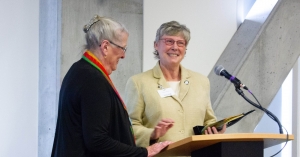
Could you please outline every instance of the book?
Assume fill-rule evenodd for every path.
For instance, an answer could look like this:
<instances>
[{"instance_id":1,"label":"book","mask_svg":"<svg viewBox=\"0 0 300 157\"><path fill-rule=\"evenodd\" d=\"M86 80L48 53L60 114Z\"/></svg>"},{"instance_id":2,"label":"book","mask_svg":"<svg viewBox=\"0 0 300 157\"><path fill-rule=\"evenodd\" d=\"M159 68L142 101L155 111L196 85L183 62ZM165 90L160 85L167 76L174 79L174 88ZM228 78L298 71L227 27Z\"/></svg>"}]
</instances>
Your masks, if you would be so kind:
<instances>
[{"instance_id":1,"label":"book","mask_svg":"<svg viewBox=\"0 0 300 157\"><path fill-rule=\"evenodd\" d=\"M197 126L193 127L193 128L195 135L201 135L205 134L205 130L209 127L217 127L215 128L219 131L222 130L224 124L227 128L233 125L239 121L247 115L251 113L256 110L251 110L251 111L237 115L226 118L223 119L214 123L209 124L205 126Z\"/></svg>"}]
</instances>

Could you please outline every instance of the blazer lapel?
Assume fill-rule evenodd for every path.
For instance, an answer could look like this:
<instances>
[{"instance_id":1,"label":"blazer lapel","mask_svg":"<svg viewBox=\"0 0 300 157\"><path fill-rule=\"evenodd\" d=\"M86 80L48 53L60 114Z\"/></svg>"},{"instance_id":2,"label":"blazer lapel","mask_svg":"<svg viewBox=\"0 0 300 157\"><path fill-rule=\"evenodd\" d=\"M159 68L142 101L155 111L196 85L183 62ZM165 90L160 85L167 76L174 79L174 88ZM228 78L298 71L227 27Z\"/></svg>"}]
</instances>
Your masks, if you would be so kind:
<instances>
[{"instance_id":1,"label":"blazer lapel","mask_svg":"<svg viewBox=\"0 0 300 157\"><path fill-rule=\"evenodd\" d=\"M159 63L158 61L156 65L153 69L153 77L158 79L157 85L158 89L169 88L169 86L166 81L160 68Z\"/></svg>"},{"instance_id":2,"label":"blazer lapel","mask_svg":"<svg viewBox=\"0 0 300 157\"><path fill-rule=\"evenodd\" d=\"M180 64L181 72L181 78L180 87L179 98L182 102L183 100L187 94L189 90L190 86L190 79L189 81L190 75L187 69L186 69L182 66Z\"/></svg>"},{"instance_id":3,"label":"blazer lapel","mask_svg":"<svg viewBox=\"0 0 300 157\"><path fill-rule=\"evenodd\" d=\"M189 79L190 75L186 69L180 65L181 71L180 91L178 97L174 95L171 97L180 103L180 106L182 101L187 94L190 87ZM153 69L153 76L158 79L157 87L162 89L163 88L169 88L169 84L168 86L167 82L164 77L159 65L159 63L158 61L156 65Z\"/></svg>"}]
</instances>

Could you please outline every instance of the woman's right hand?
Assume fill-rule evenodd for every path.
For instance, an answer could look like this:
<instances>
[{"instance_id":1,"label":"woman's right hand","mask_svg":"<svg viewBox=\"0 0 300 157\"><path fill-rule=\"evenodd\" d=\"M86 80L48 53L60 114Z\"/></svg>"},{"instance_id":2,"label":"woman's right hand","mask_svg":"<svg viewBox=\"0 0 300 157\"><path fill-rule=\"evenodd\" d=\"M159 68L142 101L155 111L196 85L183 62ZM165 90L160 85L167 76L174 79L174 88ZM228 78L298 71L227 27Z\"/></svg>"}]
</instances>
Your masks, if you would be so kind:
<instances>
[{"instance_id":1,"label":"woman's right hand","mask_svg":"<svg viewBox=\"0 0 300 157\"><path fill-rule=\"evenodd\" d=\"M166 132L173 126L174 122L172 119L164 118L166 119L161 119L155 127L154 130L150 136L150 140L155 140L165 135Z\"/></svg>"},{"instance_id":2,"label":"woman's right hand","mask_svg":"<svg viewBox=\"0 0 300 157\"><path fill-rule=\"evenodd\" d=\"M157 154L163 149L168 146L168 145L172 143L171 141L166 141L162 142L156 143L150 146L149 146L146 148L148 152L148 157L152 157Z\"/></svg>"}]
</instances>

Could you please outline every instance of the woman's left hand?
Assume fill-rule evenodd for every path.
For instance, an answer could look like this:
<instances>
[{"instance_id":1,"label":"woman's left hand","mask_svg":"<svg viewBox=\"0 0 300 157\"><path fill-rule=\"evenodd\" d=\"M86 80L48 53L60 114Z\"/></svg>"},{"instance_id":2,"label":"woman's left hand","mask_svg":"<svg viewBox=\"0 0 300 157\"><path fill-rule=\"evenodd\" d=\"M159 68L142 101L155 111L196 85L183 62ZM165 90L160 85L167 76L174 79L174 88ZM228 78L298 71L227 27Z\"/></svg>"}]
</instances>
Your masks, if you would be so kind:
<instances>
[{"instance_id":1,"label":"woman's left hand","mask_svg":"<svg viewBox=\"0 0 300 157\"><path fill-rule=\"evenodd\" d=\"M174 142L169 141L165 141L163 142L156 143L152 145L151 145L146 148L148 152L148 157L152 157L159 153L159 152L170 144Z\"/></svg>"},{"instance_id":2,"label":"woman's left hand","mask_svg":"<svg viewBox=\"0 0 300 157\"><path fill-rule=\"evenodd\" d=\"M212 134L223 134L226 130L226 125L223 125L222 130L218 131L217 130L215 127L210 128L212 127L208 127L205 131L205 135Z\"/></svg>"}]
</instances>

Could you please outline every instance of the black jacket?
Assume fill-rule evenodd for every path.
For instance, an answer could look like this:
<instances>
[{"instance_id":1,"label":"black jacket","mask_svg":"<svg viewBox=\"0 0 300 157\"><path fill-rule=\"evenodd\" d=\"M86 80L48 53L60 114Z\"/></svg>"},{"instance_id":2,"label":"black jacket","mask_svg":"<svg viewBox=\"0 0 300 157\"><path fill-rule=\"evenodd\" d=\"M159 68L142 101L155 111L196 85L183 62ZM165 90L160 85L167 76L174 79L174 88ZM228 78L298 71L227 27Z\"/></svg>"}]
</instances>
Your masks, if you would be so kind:
<instances>
[{"instance_id":1,"label":"black jacket","mask_svg":"<svg viewBox=\"0 0 300 157\"><path fill-rule=\"evenodd\" d=\"M114 90L101 72L85 60L82 59L75 63L74 63L67 73L64 79L61 87L59 101L58 116L54 142L51 157L109 157L114 156L135 157L143 157L147 156L147 149L135 146L134 138L130 128L130 123L128 114Z\"/></svg>"}]
</instances>

